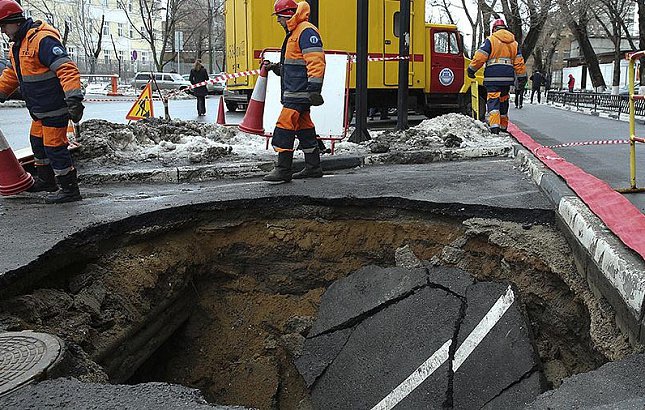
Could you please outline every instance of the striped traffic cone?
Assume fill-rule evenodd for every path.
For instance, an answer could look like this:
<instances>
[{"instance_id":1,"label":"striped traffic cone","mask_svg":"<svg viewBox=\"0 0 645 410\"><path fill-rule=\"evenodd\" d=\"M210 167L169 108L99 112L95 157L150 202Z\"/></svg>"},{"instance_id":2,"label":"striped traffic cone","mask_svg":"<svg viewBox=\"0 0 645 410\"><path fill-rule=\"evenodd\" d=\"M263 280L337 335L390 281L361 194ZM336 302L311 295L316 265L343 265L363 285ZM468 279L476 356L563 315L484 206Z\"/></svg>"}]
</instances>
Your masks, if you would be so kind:
<instances>
[{"instance_id":1,"label":"striped traffic cone","mask_svg":"<svg viewBox=\"0 0 645 410\"><path fill-rule=\"evenodd\" d=\"M244 117L239 127L240 130L247 133L260 135L264 135L263 118L267 86L267 81L268 71L265 64L262 64L259 76L255 86Z\"/></svg>"},{"instance_id":2,"label":"striped traffic cone","mask_svg":"<svg viewBox=\"0 0 645 410\"><path fill-rule=\"evenodd\" d=\"M13 151L6 140L0 129L0 194L5 196L18 194L30 188L34 183L32 176L26 172L19 163Z\"/></svg>"}]
</instances>

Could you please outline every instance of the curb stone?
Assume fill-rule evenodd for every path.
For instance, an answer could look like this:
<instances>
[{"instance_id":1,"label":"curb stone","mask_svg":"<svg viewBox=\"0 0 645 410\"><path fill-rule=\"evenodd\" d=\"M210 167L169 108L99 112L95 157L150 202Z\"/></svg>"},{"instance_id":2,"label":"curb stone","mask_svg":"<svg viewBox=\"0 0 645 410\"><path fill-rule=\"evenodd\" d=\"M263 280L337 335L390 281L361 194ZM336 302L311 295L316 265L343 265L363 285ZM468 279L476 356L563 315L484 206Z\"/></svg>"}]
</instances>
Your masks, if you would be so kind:
<instances>
[{"instance_id":1,"label":"curb stone","mask_svg":"<svg viewBox=\"0 0 645 410\"><path fill-rule=\"evenodd\" d=\"M555 206L558 222L575 255L578 268L583 271L589 285L596 297L604 297L616 311L616 322L621 331L628 336L632 344L645 344L645 327L644 314L645 292L645 263L642 258L625 246L567 185L561 178L550 170L521 145L515 145L515 158L523 171L528 172L532 179Z\"/></svg>"}]
</instances>

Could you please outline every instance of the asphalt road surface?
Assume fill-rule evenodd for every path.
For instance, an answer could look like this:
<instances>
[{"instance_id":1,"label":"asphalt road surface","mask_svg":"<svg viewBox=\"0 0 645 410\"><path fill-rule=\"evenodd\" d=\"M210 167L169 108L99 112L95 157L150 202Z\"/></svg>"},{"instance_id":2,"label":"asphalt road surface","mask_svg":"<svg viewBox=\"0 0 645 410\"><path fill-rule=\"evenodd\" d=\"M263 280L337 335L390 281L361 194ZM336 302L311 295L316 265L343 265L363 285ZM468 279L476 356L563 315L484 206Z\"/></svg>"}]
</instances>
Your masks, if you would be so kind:
<instances>
[{"instance_id":1,"label":"asphalt road surface","mask_svg":"<svg viewBox=\"0 0 645 410\"><path fill-rule=\"evenodd\" d=\"M524 108L520 110L511 108L509 115L512 121L539 143L546 146L572 142L602 140L629 139L629 123L606 118L601 118L573 111L564 110L552 107L548 105L530 104L525 101ZM630 181L629 156L629 145L625 144L613 145L585 146L554 148L554 151L567 160L600 179L604 180L615 189L629 187ZM645 157L641 146L637 146L636 177L637 186L641 187L645 186ZM641 193L625 195L641 212L645 212L645 194ZM637 122L636 135L641 137L645 136L645 125Z\"/></svg>"}]
</instances>

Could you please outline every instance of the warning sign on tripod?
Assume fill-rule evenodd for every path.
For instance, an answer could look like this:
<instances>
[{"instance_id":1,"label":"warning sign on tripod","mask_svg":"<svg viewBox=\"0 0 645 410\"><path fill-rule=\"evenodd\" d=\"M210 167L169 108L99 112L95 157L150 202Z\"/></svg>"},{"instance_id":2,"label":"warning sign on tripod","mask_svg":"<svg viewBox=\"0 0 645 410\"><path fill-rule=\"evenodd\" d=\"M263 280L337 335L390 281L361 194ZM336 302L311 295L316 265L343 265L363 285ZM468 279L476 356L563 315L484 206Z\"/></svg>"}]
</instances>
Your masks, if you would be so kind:
<instances>
[{"instance_id":1,"label":"warning sign on tripod","mask_svg":"<svg viewBox=\"0 0 645 410\"><path fill-rule=\"evenodd\" d=\"M152 100L152 92L151 83L148 83L126 116L126 119L131 120L140 120L146 118L154 117L153 107Z\"/></svg>"}]
</instances>

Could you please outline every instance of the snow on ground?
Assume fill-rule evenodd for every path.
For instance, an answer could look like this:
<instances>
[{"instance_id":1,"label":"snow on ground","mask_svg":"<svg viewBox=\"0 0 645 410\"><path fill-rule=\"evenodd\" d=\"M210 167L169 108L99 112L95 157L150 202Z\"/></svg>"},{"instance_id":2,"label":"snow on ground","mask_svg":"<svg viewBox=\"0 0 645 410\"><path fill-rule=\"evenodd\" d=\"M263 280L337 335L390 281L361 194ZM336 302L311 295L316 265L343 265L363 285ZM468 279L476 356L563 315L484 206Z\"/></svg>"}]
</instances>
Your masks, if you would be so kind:
<instances>
[{"instance_id":1,"label":"snow on ground","mask_svg":"<svg viewBox=\"0 0 645 410\"><path fill-rule=\"evenodd\" d=\"M21 100L11 100L7 101L3 102L5 103L0 103L0 108L22 108L26 107L26 105L25 101Z\"/></svg>"},{"instance_id":2,"label":"snow on ground","mask_svg":"<svg viewBox=\"0 0 645 410\"><path fill-rule=\"evenodd\" d=\"M242 162L274 159L275 154L271 148L265 149L266 139L261 136L246 134L233 127L194 122L154 118L140 121L129 125L112 123L102 120L89 120L81 124L81 149L74 155L81 166L126 166L144 165L165 167L212 163L217 161ZM336 143L335 155L365 155L373 153L430 150L451 148L479 147L484 148L511 144L510 136L498 136L491 134L483 123L459 114L449 114L427 120L403 132L389 130L381 131L371 131L372 140L356 144L344 140ZM325 142L329 149L329 142Z\"/></svg>"}]
</instances>

